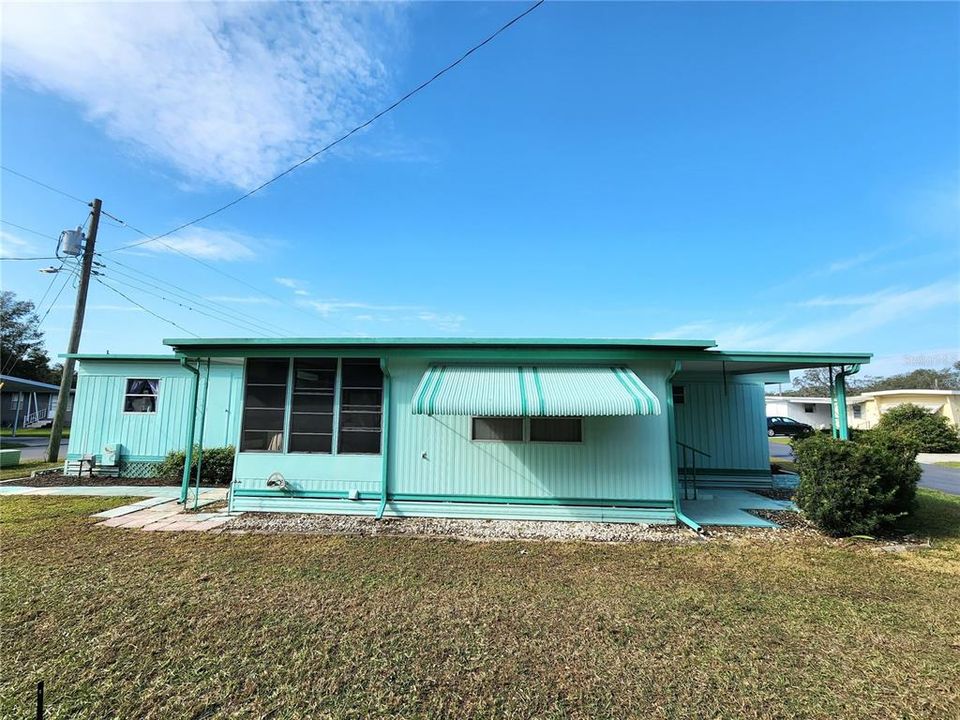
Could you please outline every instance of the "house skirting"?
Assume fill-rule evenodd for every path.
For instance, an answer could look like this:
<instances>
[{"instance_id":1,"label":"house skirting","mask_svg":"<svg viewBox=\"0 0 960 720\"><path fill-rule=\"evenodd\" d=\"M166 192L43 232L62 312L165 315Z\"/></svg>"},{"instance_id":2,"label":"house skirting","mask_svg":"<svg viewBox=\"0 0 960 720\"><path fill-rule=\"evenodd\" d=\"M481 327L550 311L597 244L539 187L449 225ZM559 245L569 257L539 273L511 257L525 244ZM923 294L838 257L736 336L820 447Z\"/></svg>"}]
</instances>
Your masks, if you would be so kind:
<instances>
[{"instance_id":1,"label":"house skirting","mask_svg":"<svg viewBox=\"0 0 960 720\"><path fill-rule=\"evenodd\" d=\"M650 524L677 524L676 515L669 503L653 501L648 505L637 505L625 500L623 505L573 504L562 504L550 502L533 502L391 499L385 505L383 517L428 517L522 520L608 522ZM276 496L251 495L234 492L231 496L231 510L247 512L279 512L356 515L376 515L380 505L379 498L358 499L288 496Z\"/></svg>"}]
</instances>

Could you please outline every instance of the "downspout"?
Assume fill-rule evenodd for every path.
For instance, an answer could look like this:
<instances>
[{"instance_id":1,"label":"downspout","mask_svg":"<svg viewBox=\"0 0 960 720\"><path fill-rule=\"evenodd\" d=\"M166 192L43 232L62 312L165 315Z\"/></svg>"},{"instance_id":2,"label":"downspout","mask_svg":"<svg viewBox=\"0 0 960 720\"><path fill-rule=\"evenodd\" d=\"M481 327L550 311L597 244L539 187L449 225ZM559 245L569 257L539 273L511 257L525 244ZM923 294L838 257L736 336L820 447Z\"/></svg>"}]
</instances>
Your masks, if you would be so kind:
<instances>
[{"instance_id":1,"label":"downspout","mask_svg":"<svg viewBox=\"0 0 960 720\"><path fill-rule=\"evenodd\" d=\"M846 402L846 377L858 373L861 367L860 363L842 367L835 377L835 389L837 416L837 435L840 440L849 440L849 432Z\"/></svg>"},{"instance_id":2,"label":"downspout","mask_svg":"<svg viewBox=\"0 0 960 720\"><path fill-rule=\"evenodd\" d=\"M207 358L206 371L204 378L204 383L203 400L200 406L200 427L198 443L197 465L196 478L196 492L195 496L194 509L199 508L199 500L203 451L204 432L205 424L205 412L207 404L208 391L210 371L210 358Z\"/></svg>"},{"instance_id":3,"label":"downspout","mask_svg":"<svg viewBox=\"0 0 960 720\"><path fill-rule=\"evenodd\" d=\"M381 358L380 364L384 379L384 393L382 429L382 455L381 478L381 500L376 515L376 519L381 519L384 513L388 498L389 437L391 405L391 379L385 358Z\"/></svg>"},{"instance_id":4,"label":"downspout","mask_svg":"<svg viewBox=\"0 0 960 720\"><path fill-rule=\"evenodd\" d=\"M192 401L188 418L188 428L184 467L182 478L181 490L179 502L185 506L189 489L190 472L192 463L193 445L199 389L199 370L189 365L186 357L180 357L180 365L194 374Z\"/></svg>"},{"instance_id":5,"label":"downspout","mask_svg":"<svg viewBox=\"0 0 960 720\"><path fill-rule=\"evenodd\" d=\"M671 480L673 507L677 520L690 528L699 534L703 533L703 528L697 523L683 513L679 495L679 477L677 456L676 433L672 386L672 380L682 367L681 361L677 360L671 373L667 376L666 383L668 390L666 394L666 402L668 417L668 432L670 447Z\"/></svg>"}]
</instances>

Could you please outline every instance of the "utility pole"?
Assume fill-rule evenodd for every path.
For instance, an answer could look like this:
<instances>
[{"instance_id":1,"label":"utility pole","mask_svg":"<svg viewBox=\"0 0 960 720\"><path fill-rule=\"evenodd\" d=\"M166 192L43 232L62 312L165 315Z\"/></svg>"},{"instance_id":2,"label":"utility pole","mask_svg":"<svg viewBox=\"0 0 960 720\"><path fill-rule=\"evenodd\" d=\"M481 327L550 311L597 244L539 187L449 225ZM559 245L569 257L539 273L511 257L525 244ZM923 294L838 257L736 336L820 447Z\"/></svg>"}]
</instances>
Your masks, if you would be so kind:
<instances>
[{"instance_id":1,"label":"utility pole","mask_svg":"<svg viewBox=\"0 0 960 720\"><path fill-rule=\"evenodd\" d=\"M89 234L85 241L80 280L76 299L74 315L67 353L72 355L78 352L85 312L89 283L92 269L96 239L101 211L101 199L94 199L91 204L92 210ZM57 405L51 428L47 457L48 462L56 462L59 458L59 452L63 426L71 389L75 362L74 358L68 356L64 361Z\"/></svg>"}]
</instances>

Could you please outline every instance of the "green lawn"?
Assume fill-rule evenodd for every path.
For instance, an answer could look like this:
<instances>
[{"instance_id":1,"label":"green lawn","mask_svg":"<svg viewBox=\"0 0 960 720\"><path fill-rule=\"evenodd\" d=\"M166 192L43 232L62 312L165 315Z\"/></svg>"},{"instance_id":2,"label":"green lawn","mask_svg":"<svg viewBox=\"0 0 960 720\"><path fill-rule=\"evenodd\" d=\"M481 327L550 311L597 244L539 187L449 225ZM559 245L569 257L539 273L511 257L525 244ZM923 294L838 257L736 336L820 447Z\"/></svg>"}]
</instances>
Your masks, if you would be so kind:
<instances>
[{"instance_id":1,"label":"green lawn","mask_svg":"<svg viewBox=\"0 0 960 720\"><path fill-rule=\"evenodd\" d=\"M278 535L190 535L95 528L88 514L125 501L101 498L9 497L0 499L0 604L0 717L31 717L35 682L46 681L49 718L749 718L790 717L825 718L956 717L960 687L960 499L923 491L920 512L906 529L936 536L933 549L903 553L881 553L874 544L765 533L688 545L535 543Z\"/></svg>"},{"instance_id":2,"label":"green lawn","mask_svg":"<svg viewBox=\"0 0 960 720\"><path fill-rule=\"evenodd\" d=\"M769 441L777 444L788 445L792 443L793 439L789 437L783 437L777 436L779 437L768 437Z\"/></svg>"},{"instance_id":3,"label":"green lawn","mask_svg":"<svg viewBox=\"0 0 960 720\"><path fill-rule=\"evenodd\" d=\"M943 467L954 468L960 468L960 461L944 461L936 463L935 464Z\"/></svg>"},{"instance_id":4,"label":"green lawn","mask_svg":"<svg viewBox=\"0 0 960 720\"><path fill-rule=\"evenodd\" d=\"M0 469L0 480L6 480L30 476L31 472L38 470L55 468L63 466L63 461L57 462L49 463L44 460L28 460L21 461L19 465Z\"/></svg>"}]
</instances>

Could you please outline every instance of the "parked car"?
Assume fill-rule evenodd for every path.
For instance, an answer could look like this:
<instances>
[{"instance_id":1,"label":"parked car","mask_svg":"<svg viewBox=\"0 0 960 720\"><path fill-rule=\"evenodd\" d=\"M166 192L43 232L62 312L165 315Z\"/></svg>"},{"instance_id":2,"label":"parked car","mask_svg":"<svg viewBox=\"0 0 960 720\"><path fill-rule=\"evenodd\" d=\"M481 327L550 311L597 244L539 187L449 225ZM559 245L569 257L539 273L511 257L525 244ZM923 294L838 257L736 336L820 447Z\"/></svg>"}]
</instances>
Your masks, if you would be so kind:
<instances>
[{"instance_id":1,"label":"parked car","mask_svg":"<svg viewBox=\"0 0 960 720\"><path fill-rule=\"evenodd\" d=\"M812 435L814 431L813 427L807 424L799 422L790 418L777 416L767 418L768 437L781 436L787 436L792 438L805 437Z\"/></svg>"}]
</instances>

